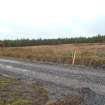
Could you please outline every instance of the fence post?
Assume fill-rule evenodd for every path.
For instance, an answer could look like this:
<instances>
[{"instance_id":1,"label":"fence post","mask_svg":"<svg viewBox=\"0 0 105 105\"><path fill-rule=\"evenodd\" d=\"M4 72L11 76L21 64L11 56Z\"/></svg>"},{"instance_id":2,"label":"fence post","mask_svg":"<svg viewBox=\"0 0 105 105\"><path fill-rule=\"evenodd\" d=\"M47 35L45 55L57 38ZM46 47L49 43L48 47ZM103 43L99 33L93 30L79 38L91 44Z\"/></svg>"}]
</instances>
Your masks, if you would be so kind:
<instances>
[{"instance_id":1,"label":"fence post","mask_svg":"<svg viewBox=\"0 0 105 105\"><path fill-rule=\"evenodd\" d=\"M72 65L76 64L75 63L76 54L76 50L74 50L72 54Z\"/></svg>"}]
</instances>

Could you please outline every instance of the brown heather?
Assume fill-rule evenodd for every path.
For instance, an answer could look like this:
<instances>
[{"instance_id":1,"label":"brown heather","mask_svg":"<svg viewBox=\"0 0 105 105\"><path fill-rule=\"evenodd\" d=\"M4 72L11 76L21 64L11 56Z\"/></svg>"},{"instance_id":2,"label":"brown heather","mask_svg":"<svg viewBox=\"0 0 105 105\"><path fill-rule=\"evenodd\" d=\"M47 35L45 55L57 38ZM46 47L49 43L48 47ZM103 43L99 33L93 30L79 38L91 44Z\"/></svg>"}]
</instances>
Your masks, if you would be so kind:
<instances>
[{"instance_id":1,"label":"brown heather","mask_svg":"<svg viewBox=\"0 0 105 105\"><path fill-rule=\"evenodd\" d=\"M90 65L96 66L103 65L105 64L105 43L102 44L98 43L86 43L84 44L70 44L54 45L46 45L40 46L24 47L8 47L0 48L0 56L3 57L10 57L24 59L34 61L46 62L63 63L71 64L72 62L72 55L75 49L76 53L76 55L75 64Z\"/></svg>"}]
</instances>

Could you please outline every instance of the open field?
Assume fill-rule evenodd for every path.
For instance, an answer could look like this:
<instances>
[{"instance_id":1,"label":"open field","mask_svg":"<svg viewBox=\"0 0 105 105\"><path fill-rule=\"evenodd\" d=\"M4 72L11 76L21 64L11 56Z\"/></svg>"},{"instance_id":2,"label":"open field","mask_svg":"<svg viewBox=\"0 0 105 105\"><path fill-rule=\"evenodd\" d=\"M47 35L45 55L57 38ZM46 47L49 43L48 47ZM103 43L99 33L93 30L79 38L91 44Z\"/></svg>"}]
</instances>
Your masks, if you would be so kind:
<instances>
[{"instance_id":1,"label":"open field","mask_svg":"<svg viewBox=\"0 0 105 105\"><path fill-rule=\"evenodd\" d=\"M72 64L73 56L74 51L76 53L75 64L89 65L89 66L93 65L94 66L104 65L105 63L105 43L86 43L84 44L71 44L55 45L48 45L27 47L8 47L0 48L0 56L3 57L10 57L23 59L27 59L33 61L47 62L62 63Z\"/></svg>"}]
</instances>

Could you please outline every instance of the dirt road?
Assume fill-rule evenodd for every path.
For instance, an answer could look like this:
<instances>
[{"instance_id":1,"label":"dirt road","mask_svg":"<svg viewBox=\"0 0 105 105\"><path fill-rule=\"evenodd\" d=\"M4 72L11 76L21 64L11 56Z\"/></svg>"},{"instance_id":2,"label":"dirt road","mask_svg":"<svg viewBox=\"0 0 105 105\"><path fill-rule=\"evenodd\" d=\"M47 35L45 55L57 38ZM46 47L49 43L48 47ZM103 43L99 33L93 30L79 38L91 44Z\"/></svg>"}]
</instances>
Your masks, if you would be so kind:
<instances>
[{"instance_id":1,"label":"dirt road","mask_svg":"<svg viewBox=\"0 0 105 105\"><path fill-rule=\"evenodd\" d=\"M98 70L97 68L96 70L91 68L79 67L68 67L60 65L53 65L32 63L17 61L4 59L0 59L0 74L8 76L12 76L13 75L17 76L17 78L26 78L28 79L37 81L42 83L48 88L49 94L52 98L57 98L61 96L69 94L69 93L78 94L78 89L82 88L83 87L88 87L98 94L103 95L105 95L105 71L100 69Z\"/></svg>"}]
</instances>

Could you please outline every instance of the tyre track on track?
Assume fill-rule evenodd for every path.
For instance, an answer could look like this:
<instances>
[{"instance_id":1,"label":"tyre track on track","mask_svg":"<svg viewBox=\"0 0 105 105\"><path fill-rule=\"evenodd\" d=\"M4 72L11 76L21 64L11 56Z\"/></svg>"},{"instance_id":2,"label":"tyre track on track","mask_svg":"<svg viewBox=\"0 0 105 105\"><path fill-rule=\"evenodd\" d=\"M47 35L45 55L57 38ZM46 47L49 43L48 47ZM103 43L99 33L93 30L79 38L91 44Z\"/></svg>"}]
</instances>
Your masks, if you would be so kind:
<instances>
[{"instance_id":1,"label":"tyre track on track","mask_svg":"<svg viewBox=\"0 0 105 105\"><path fill-rule=\"evenodd\" d=\"M29 78L30 78L34 79L39 80L46 83L50 85L53 84L55 84L55 87L53 88L56 88L56 84L60 89L60 85L61 86L65 88L68 88L76 90L79 88L85 87L89 87L90 88L97 93L101 94L105 94L105 83L104 85L105 77L105 72L100 70L99 72L97 71L88 71L84 70L84 71L80 69L76 70L75 69L73 70L70 69L65 67L56 66L52 65L36 64L27 63L18 61L8 60L4 59L0 59L0 69L1 73L4 72L4 73L8 72L20 75L23 75ZM86 80L90 78L92 78L88 81ZM98 79L98 83L97 81Z\"/></svg>"}]
</instances>

